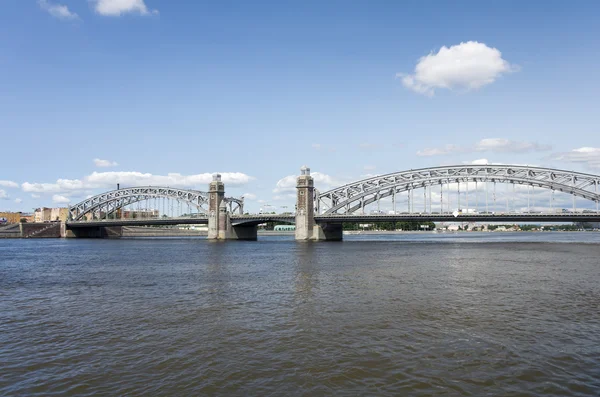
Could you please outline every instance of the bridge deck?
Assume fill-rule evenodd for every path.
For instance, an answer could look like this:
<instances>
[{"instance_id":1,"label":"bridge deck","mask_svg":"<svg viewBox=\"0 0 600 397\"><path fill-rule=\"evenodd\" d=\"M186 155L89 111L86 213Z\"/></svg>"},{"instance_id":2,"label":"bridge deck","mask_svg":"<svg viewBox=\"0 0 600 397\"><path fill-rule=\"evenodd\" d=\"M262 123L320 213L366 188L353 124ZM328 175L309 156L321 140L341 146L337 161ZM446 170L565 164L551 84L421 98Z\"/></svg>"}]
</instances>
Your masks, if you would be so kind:
<instances>
[{"instance_id":1,"label":"bridge deck","mask_svg":"<svg viewBox=\"0 0 600 397\"><path fill-rule=\"evenodd\" d=\"M317 215L314 220L318 223L367 222L375 223L380 222L400 222L404 221L437 222L505 222L509 223L530 222L600 222L600 213L573 213L551 214L523 214L511 213L501 214L460 214L456 216L449 214L395 214L367 215L361 214L339 215ZM116 220L77 221L67 222L69 228L79 228L103 226L142 226L151 225L208 224L208 217L176 218ZM262 215L245 215L231 216L231 221L233 225L255 224L269 222L284 222L295 223L295 215Z\"/></svg>"},{"instance_id":2,"label":"bridge deck","mask_svg":"<svg viewBox=\"0 0 600 397\"><path fill-rule=\"evenodd\" d=\"M512 223L525 222L600 222L600 213L580 214L576 213L550 214L497 213L499 214L460 214L457 216L450 214L398 214L364 215L360 214L340 215L319 215L314 217L317 222L399 222L403 221L444 222L506 222Z\"/></svg>"}]
</instances>

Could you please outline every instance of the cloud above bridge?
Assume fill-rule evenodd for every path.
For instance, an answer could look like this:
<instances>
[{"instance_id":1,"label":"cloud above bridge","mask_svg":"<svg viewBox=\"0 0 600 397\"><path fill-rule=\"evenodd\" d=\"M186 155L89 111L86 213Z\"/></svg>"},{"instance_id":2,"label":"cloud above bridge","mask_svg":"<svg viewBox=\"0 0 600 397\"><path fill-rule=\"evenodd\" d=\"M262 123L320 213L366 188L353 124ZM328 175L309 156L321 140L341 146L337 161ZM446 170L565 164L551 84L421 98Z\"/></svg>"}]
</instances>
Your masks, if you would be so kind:
<instances>
[{"instance_id":1,"label":"cloud above bridge","mask_svg":"<svg viewBox=\"0 0 600 397\"><path fill-rule=\"evenodd\" d=\"M118 166L118 163L114 161L107 160L95 158L93 161L96 167L104 168L109 167L114 167Z\"/></svg>"},{"instance_id":2,"label":"cloud above bridge","mask_svg":"<svg viewBox=\"0 0 600 397\"><path fill-rule=\"evenodd\" d=\"M104 16L120 16L129 13L134 13L145 16L154 14L158 14L158 10L150 10L146 5L144 0L90 0L95 3L94 8L97 13Z\"/></svg>"},{"instance_id":3,"label":"cloud above bridge","mask_svg":"<svg viewBox=\"0 0 600 397\"><path fill-rule=\"evenodd\" d=\"M79 20L79 15L69 10L68 6L60 4L56 4L46 0L38 0L37 3L41 9L47 12L52 16L58 19L67 20Z\"/></svg>"},{"instance_id":4,"label":"cloud above bridge","mask_svg":"<svg viewBox=\"0 0 600 397\"><path fill-rule=\"evenodd\" d=\"M521 153L547 151L552 149L552 145L541 144L534 142L520 141L516 141L500 138L487 138L481 140L473 145L469 146L462 146L454 144L448 144L442 147L432 148L427 148L417 151L417 156L427 157L431 156L446 155L458 153L489 152L514 153Z\"/></svg>"},{"instance_id":5,"label":"cloud above bridge","mask_svg":"<svg viewBox=\"0 0 600 397\"><path fill-rule=\"evenodd\" d=\"M206 173L190 175L184 175L177 173L170 173L166 175L157 175L132 171L122 171L120 172L95 172L86 176L82 179L59 179L54 183L32 183L26 182L21 185L23 191L31 193L55 193L80 192L88 190L103 189L114 189L118 183L122 187L133 186L141 186L145 185L190 188L201 190L206 190L208 182L212 181L212 173ZM221 172L222 181L229 186L240 186L245 184L252 180L253 178L243 173L237 172Z\"/></svg>"},{"instance_id":6,"label":"cloud above bridge","mask_svg":"<svg viewBox=\"0 0 600 397\"><path fill-rule=\"evenodd\" d=\"M507 152L517 152L515 153L523 152L546 151L553 149L551 145L541 144L535 142L517 141L512 141L507 139L497 138L486 138L488 139L483 139L476 144L474 150L478 152L484 151Z\"/></svg>"},{"instance_id":7,"label":"cloud above bridge","mask_svg":"<svg viewBox=\"0 0 600 397\"><path fill-rule=\"evenodd\" d=\"M405 87L417 93L434 97L436 89L460 90L464 91L475 90L492 83L503 74L517 70L517 67L504 60L500 51L477 41L470 41L447 47L443 45L437 53L431 53L420 58L416 66L413 74L398 73L397 76Z\"/></svg>"},{"instance_id":8,"label":"cloud above bridge","mask_svg":"<svg viewBox=\"0 0 600 397\"><path fill-rule=\"evenodd\" d=\"M61 204L65 204L70 202L71 201L68 197L61 195L55 194L54 196L53 194L52 200L54 203Z\"/></svg>"},{"instance_id":9,"label":"cloud above bridge","mask_svg":"<svg viewBox=\"0 0 600 397\"><path fill-rule=\"evenodd\" d=\"M6 200L11 198L10 197L6 191L1 189L0 190L0 199Z\"/></svg>"},{"instance_id":10,"label":"cloud above bridge","mask_svg":"<svg viewBox=\"0 0 600 397\"><path fill-rule=\"evenodd\" d=\"M600 169L600 148L588 147L583 147L574 149L569 152L562 152L553 154L549 156L549 159L554 160L575 163L583 164L591 169Z\"/></svg>"},{"instance_id":11,"label":"cloud above bridge","mask_svg":"<svg viewBox=\"0 0 600 397\"><path fill-rule=\"evenodd\" d=\"M341 180L326 174L318 172L312 172L311 174L317 187L318 185L320 190L328 189L334 187L344 184ZM295 193L296 189L296 183L297 175L289 175L283 178L282 178L276 183L276 187L273 189L273 193Z\"/></svg>"},{"instance_id":12,"label":"cloud above bridge","mask_svg":"<svg viewBox=\"0 0 600 397\"><path fill-rule=\"evenodd\" d=\"M13 188L17 188L19 185L16 183L12 181L4 180L0 180L0 186L4 187Z\"/></svg>"}]
</instances>

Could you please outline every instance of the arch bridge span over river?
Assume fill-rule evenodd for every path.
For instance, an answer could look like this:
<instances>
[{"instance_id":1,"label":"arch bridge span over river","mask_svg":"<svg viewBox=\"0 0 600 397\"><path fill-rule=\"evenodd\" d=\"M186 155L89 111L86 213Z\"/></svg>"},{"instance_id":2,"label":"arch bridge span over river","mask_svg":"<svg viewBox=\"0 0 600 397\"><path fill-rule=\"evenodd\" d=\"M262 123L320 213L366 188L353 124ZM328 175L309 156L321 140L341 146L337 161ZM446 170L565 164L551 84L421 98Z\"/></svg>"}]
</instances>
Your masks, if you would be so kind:
<instances>
[{"instance_id":1,"label":"arch bridge span over river","mask_svg":"<svg viewBox=\"0 0 600 397\"><path fill-rule=\"evenodd\" d=\"M297 181L295 212L286 214L265 214L245 215L243 198L226 197L224 184L216 173L206 192L163 187L135 187L110 191L87 199L70 208L70 220L66 223L63 234L68 237L97 237L110 236L114 228L131 225L207 224L209 239L224 240L234 239L253 240L257 238L257 225L268 221L294 223L296 240L342 240L342 222L358 222L369 223L407 221L462 222L600 222L600 176L569 171L526 166L498 165L465 166L461 165L410 170L373 177L321 192L315 186L308 167L303 167ZM182 216L124 218L125 208L139 202L161 198L171 199L188 206L188 212ZM567 209L559 207L555 195L570 196L572 201L572 208ZM519 194L526 196L527 204L523 211L515 200ZM379 209L380 203L387 201L392 210L383 214ZM576 205L577 198L587 204L579 210ZM377 205L377 211L366 212L367 207ZM540 198L540 192L546 192L548 196ZM543 211L536 210L536 204L543 207ZM399 203L405 203L407 208L400 208Z\"/></svg>"}]
</instances>

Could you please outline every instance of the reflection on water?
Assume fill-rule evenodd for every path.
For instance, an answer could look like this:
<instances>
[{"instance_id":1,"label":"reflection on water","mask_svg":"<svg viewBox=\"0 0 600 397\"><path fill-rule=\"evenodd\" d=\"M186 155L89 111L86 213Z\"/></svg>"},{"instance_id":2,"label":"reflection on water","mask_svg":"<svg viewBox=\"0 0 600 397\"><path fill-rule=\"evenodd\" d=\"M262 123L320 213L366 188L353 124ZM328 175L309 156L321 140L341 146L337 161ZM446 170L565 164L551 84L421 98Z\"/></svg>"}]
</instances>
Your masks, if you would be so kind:
<instances>
[{"instance_id":1,"label":"reflection on water","mask_svg":"<svg viewBox=\"0 0 600 397\"><path fill-rule=\"evenodd\" d=\"M600 275L598 233L474 233L438 235L420 234L346 236L345 243L297 244L288 237L269 237L257 242L214 243L199 239L131 240L0 240L0 395L267 395L473 395L600 396Z\"/></svg>"}]
</instances>

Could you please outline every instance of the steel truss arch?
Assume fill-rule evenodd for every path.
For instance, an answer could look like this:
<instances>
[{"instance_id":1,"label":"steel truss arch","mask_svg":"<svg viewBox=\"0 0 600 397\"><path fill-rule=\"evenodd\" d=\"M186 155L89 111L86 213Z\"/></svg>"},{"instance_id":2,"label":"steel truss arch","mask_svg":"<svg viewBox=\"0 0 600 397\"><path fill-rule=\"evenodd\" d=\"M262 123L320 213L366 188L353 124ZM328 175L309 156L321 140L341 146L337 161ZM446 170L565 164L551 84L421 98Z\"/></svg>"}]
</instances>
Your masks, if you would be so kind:
<instances>
[{"instance_id":1,"label":"steel truss arch","mask_svg":"<svg viewBox=\"0 0 600 397\"><path fill-rule=\"evenodd\" d=\"M362 207L397 193L438 185L462 182L492 182L516 184L533 186L566 193L596 202L600 202L600 176L555 169L524 166L500 165L492 165L470 166L452 166L428 168L398 172L370 178L355 182L316 195L316 208L324 208L323 214L350 214Z\"/></svg>"},{"instance_id":2,"label":"steel truss arch","mask_svg":"<svg viewBox=\"0 0 600 397\"><path fill-rule=\"evenodd\" d=\"M74 205L69 207L70 219L74 221L82 220L88 214L99 214L102 210L106 214L112 214L117 210L131 204L149 199L160 198L168 198L188 203L202 212L207 212L203 205L208 204L208 194L207 192L166 187L146 186L119 189L99 194ZM231 198L224 198L229 207L230 211L238 210L241 214L243 210L243 199Z\"/></svg>"},{"instance_id":3,"label":"steel truss arch","mask_svg":"<svg viewBox=\"0 0 600 397\"><path fill-rule=\"evenodd\" d=\"M231 197L229 198L225 197L224 200L229 208L229 212L232 214L236 212L236 211L240 214L238 215L243 215L244 207L244 199L243 197L239 198L235 198Z\"/></svg>"}]
</instances>

